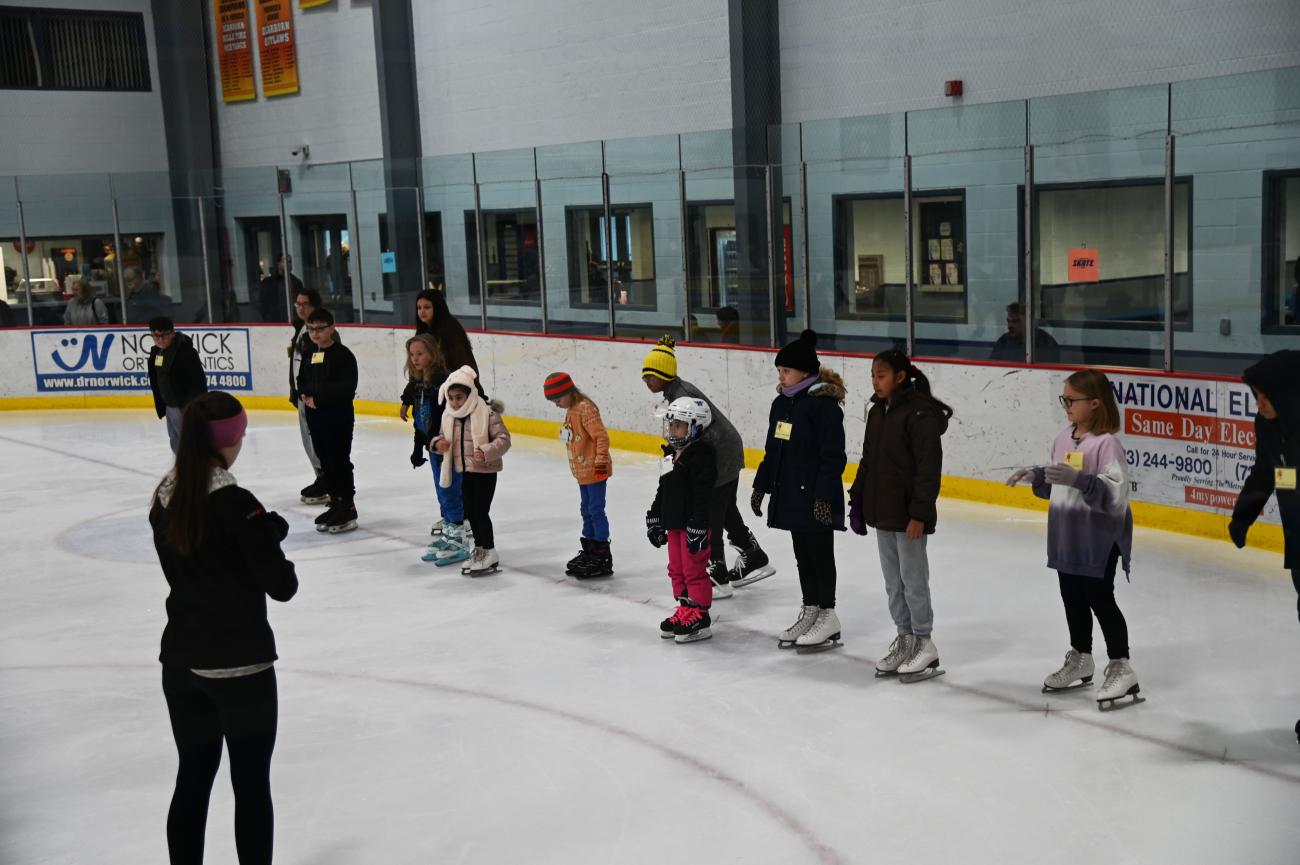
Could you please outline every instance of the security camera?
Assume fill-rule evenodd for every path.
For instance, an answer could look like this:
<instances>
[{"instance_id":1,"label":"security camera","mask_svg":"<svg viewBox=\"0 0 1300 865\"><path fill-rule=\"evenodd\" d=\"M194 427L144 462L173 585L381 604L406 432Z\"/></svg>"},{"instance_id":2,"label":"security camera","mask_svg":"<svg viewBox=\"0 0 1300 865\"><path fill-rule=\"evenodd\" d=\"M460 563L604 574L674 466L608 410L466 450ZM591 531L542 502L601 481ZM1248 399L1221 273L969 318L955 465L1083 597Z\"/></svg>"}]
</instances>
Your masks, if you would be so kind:
<instances>
[{"instance_id":1,"label":"security camera","mask_svg":"<svg viewBox=\"0 0 1300 865\"><path fill-rule=\"evenodd\" d=\"M310 158L310 146L307 144L301 144L291 149L291 155L296 157L301 156L301 158L305 160Z\"/></svg>"}]
</instances>

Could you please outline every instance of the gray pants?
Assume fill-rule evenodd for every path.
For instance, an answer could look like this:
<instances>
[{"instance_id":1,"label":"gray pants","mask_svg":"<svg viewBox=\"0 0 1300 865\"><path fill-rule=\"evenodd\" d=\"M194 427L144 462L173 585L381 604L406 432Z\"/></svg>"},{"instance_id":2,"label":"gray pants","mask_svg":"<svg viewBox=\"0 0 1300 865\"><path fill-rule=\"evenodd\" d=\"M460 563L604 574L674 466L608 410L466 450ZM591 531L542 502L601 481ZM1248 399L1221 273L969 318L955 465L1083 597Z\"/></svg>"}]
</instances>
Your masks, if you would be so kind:
<instances>
[{"instance_id":1,"label":"gray pants","mask_svg":"<svg viewBox=\"0 0 1300 865\"><path fill-rule=\"evenodd\" d=\"M297 407L301 439L304 450L312 466L317 478L322 477L321 463L314 449L306 418L306 404L300 399Z\"/></svg>"},{"instance_id":2,"label":"gray pants","mask_svg":"<svg viewBox=\"0 0 1300 865\"><path fill-rule=\"evenodd\" d=\"M925 535L916 540L908 539L905 532L884 531L877 529L876 533L882 570L886 586L890 613L900 635L930 636L933 625L933 614L930 595L928 560L926 552L927 539Z\"/></svg>"},{"instance_id":3,"label":"gray pants","mask_svg":"<svg viewBox=\"0 0 1300 865\"><path fill-rule=\"evenodd\" d=\"M183 410L178 407L167 406L165 409L165 418L171 451L176 452L181 427Z\"/></svg>"}]
</instances>

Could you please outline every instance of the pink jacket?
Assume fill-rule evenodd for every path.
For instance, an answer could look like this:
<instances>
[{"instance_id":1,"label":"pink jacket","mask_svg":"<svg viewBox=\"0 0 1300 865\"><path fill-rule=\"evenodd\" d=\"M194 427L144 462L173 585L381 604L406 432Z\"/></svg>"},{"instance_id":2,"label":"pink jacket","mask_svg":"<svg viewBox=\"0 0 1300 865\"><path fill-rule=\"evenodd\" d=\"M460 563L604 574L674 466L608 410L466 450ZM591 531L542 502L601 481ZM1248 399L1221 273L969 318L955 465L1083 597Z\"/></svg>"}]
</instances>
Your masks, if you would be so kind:
<instances>
[{"instance_id":1,"label":"pink jacket","mask_svg":"<svg viewBox=\"0 0 1300 865\"><path fill-rule=\"evenodd\" d=\"M478 460L473 456L474 447L468 429L470 418L452 419L452 437L450 443L451 447L445 456L451 457L453 470L458 472L487 473L500 472L503 468L503 456L511 447L511 437L499 415L494 411L490 411L488 428L489 432L489 441L481 447L485 460ZM440 434L437 439L444 439Z\"/></svg>"}]
</instances>

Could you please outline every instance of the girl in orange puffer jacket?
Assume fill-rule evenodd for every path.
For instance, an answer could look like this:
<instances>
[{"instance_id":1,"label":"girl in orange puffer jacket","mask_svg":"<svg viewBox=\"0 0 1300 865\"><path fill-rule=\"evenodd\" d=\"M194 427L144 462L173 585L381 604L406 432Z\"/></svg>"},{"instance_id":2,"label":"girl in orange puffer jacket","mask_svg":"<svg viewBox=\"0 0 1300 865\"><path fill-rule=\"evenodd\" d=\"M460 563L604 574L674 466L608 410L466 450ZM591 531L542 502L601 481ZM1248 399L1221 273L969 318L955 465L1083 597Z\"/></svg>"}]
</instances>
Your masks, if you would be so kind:
<instances>
[{"instance_id":1,"label":"girl in orange puffer jacket","mask_svg":"<svg viewBox=\"0 0 1300 865\"><path fill-rule=\"evenodd\" d=\"M579 485L582 520L581 552L567 563L566 574L581 578L612 576L609 525L605 510L607 481L612 474L609 437L601 419L598 406L577 388L568 373L556 372L547 377L544 384L544 396L558 407L567 411L560 437L566 446L571 470Z\"/></svg>"}]
</instances>

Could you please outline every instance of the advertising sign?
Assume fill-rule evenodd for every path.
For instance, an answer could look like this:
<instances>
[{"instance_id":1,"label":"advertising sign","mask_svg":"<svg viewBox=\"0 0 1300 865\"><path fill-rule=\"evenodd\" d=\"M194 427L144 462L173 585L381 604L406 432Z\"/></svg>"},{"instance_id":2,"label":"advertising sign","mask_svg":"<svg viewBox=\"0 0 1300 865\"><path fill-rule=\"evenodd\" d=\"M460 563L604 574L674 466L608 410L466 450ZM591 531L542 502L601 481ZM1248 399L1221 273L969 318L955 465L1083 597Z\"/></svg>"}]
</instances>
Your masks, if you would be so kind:
<instances>
[{"instance_id":1,"label":"advertising sign","mask_svg":"<svg viewBox=\"0 0 1300 865\"><path fill-rule=\"evenodd\" d=\"M1099 257L1098 250L1094 248L1070 248L1069 255L1067 280L1072 283L1099 282Z\"/></svg>"},{"instance_id":2,"label":"advertising sign","mask_svg":"<svg viewBox=\"0 0 1300 865\"><path fill-rule=\"evenodd\" d=\"M291 0L256 0L262 92L268 97L298 93L299 86L293 25Z\"/></svg>"},{"instance_id":3,"label":"advertising sign","mask_svg":"<svg viewBox=\"0 0 1300 865\"><path fill-rule=\"evenodd\" d=\"M249 31L249 16L247 0L213 0L215 21L217 26L219 67L223 101L227 103L252 100L256 99L256 91L253 70L251 35Z\"/></svg>"},{"instance_id":4,"label":"advertising sign","mask_svg":"<svg viewBox=\"0 0 1300 865\"><path fill-rule=\"evenodd\" d=\"M148 330L124 328L36 330L31 332L32 359L37 393L77 393L101 391L149 391L148 360L153 343ZM253 387L252 363L248 328L203 327L183 331L193 342L207 375L208 387L215 390L250 391Z\"/></svg>"}]
</instances>

